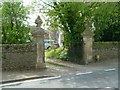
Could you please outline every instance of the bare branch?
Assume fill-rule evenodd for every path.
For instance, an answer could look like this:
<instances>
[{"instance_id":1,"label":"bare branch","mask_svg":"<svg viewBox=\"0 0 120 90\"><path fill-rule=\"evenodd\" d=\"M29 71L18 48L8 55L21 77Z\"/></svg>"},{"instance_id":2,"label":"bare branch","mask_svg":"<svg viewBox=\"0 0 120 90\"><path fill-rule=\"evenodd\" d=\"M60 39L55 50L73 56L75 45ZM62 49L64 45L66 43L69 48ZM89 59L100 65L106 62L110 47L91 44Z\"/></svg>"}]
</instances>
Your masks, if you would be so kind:
<instances>
[{"instance_id":1,"label":"bare branch","mask_svg":"<svg viewBox=\"0 0 120 90\"><path fill-rule=\"evenodd\" d=\"M47 2L42 1L43 3L51 7L56 8L50 4L46 3Z\"/></svg>"}]
</instances>

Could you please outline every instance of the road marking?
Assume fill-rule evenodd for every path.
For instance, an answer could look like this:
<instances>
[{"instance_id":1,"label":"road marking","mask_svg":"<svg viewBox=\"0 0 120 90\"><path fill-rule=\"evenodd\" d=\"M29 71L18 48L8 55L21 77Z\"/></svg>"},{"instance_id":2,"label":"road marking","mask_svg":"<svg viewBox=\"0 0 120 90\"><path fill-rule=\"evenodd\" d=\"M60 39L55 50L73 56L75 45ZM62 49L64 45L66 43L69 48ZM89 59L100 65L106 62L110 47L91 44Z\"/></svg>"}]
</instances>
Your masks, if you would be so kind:
<instances>
[{"instance_id":1,"label":"road marking","mask_svg":"<svg viewBox=\"0 0 120 90\"><path fill-rule=\"evenodd\" d=\"M17 82L15 82L13 83L1 84L0 87L13 86L19 85L23 83Z\"/></svg>"},{"instance_id":2,"label":"road marking","mask_svg":"<svg viewBox=\"0 0 120 90\"><path fill-rule=\"evenodd\" d=\"M84 73L79 73L75 74L78 75L89 74L94 73L92 72L86 72Z\"/></svg>"},{"instance_id":3,"label":"road marking","mask_svg":"<svg viewBox=\"0 0 120 90\"><path fill-rule=\"evenodd\" d=\"M111 87L104 87L107 88L113 88Z\"/></svg>"},{"instance_id":4,"label":"road marking","mask_svg":"<svg viewBox=\"0 0 120 90\"><path fill-rule=\"evenodd\" d=\"M111 68L113 69L107 69L103 71L112 71L117 69L115 68Z\"/></svg>"},{"instance_id":5,"label":"road marking","mask_svg":"<svg viewBox=\"0 0 120 90\"><path fill-rule=\"evenodd\" d=\"M61 76L57 76L55 77L43 78L44 79L39 78L41 79L36 79L27 81L23 81L26 82L37 81L41 80L39 81L44 80L48 80L61 78Z\"/></svg>"},{"instance_id":6,"label":"road marking","mask_svg":"<svg viewBox=\"0 0 120 90\"><path fill-rule=\"evenodd\" d=\"M5 84L1 84L0 87L11 86L18 85L19 84L23 84L21 83L25 82L38 81L44 80L48 80L61 78L61 76L55 76L57 77L52 77L40 79L28 80L16 82L7 83Z\"/></svg>"}]
</instances>

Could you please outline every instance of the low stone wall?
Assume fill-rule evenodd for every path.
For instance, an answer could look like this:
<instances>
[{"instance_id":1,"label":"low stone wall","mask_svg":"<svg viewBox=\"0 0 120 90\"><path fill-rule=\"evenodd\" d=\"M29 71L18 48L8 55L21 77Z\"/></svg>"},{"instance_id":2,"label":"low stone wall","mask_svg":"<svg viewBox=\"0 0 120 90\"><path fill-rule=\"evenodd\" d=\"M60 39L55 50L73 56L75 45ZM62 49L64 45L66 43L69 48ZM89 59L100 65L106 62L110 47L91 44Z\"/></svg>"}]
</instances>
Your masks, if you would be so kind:
<instances>
[{"instance_id":1,"label":"low stone wall","mask_svg":"<svg viewBox=\"0 0 120 90\"><path fill-rule=\"evenodd\" d=\"M105 60L114 59L118 59L118 42L95 42L93 45L93 58L95 59L97 54L98 56L99 54L100 60Z\"/></svg>"},{"instance_id":2,"label":"low stone wall","mask_svg":"<svg viewBox=\"0 0 120 90\"><path fill-rule=\"evenodd\" d=\"M0 43L0 49L2 46L2 70L25 70L34 69L36 68L37 58L37 46L32 44L10 44L12 45L8 44L5 44L1 45ZM118 43L102 42L104 43L99 42L95 42L93 45L93 57L95 60L95 56L98 55L100 56L100 60L118 59Z\"/></svg>"},{"instance_id":3,"label":"low stone wall","mask_svg":"<svg viewBox=\"0 0 120 90\"><path fill-rule=\"evenodd\" d=\"M8 44L3 44L5 45L0 45L1 48L2 46L2 70L23 70L27 69L25 70L31 69L35 69L36 63L37 58L36 60L37 55L36 46L37 45L27 44L10 44L12 45Z\"/></svg>"}]
</instances>

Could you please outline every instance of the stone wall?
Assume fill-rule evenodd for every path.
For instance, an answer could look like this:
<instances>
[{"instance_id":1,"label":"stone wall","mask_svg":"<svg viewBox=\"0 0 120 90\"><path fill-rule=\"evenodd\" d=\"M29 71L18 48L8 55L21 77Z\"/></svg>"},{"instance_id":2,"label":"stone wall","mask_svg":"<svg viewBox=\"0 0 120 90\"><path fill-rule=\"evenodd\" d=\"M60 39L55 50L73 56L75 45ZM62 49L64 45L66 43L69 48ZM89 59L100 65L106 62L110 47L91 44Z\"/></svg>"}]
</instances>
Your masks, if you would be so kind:
<instances>
[{"instance_id":1,"label":"stone wall","mask_svg":"<svg viewBox=\"0 0 120 90\"><path fill-rule=\"evenodd\" d=\"M31 69L35 69L36 63L37 58L36 60L37 55L36 46L37 45L27 44L10 44L12 45L8 44L10 45L6 44L2 44L4 45L0 45L1 48L2 46L2 70L21 70L25 69L23 70L28 69L26 70Z\"/></svg>"},{"instance_id":2,"label":"stone wall","mask_svg":"<svg viewBox=\"0 0 120 90\"><path fill-rule=\"evenodd\" d=\"M25 70L34 69L36 68L37 58L37 46L32 44L10 44L12 45L5 44L1 45L0 43L0 49L2 46L2 70ZM93 43L93 57L95 60L95 56L98 55L100 56L100 60L118 59L118 43L106 42L107 43L103 42L104 43L100 42L102 43L98 42L94 42L96 43Z\"/></svg>"},{"instance_id":3,"label":"stone wall","mask_svg":"<svg viewBox=\"0 0 120 90\"><path fill-rule=\"evenodd\" d=\"M112 43L114 42L95 42L93 45L93 56L94 60L97 54L98 56L99 54L100 60L105 60L114 59L118 59L118 43L116 42Z\"/></svg>"}]
</instances>

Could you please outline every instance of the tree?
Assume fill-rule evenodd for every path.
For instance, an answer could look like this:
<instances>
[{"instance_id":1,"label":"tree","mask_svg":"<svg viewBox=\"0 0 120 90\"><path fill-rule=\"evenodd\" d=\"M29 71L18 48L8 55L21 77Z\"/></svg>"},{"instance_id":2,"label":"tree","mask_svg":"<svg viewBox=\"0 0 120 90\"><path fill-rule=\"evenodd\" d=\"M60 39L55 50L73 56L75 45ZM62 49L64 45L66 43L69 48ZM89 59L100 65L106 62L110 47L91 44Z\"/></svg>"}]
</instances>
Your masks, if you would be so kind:
<instances>
[{"instance_id":1,"label":"tree","mask_svg":"<svg viewBox=\"0 0 120 90\"><path fill-rule=\"evenodd\" d=\"M83 42L81 34L85 29L86 28L85 26L86 22L89 22L91 27L90 30L93 30L95 34L95 40L98 41L102 38L101 35L102 34L103 34L105 29L107 29L111 25L117 21L118 13L117 14L118 7L115 5L118 3L108 3L100 2L102 3L94 2L90 2L86 3L81 2L77 3L73 2L58 2L54 3L54 6L52 10L50 10L48 16L49 14L50 18L54 19L54 22L56 22L56 19L60 21L59 22L62 26L64 28L62 28L64 32L64 38L65 44L68 49L68 54L69 60L72 59L72 61L79 61L79 60L82 55L79 54L82 52L82 48L79 47L82 47ZM94 25L94 30L92 29L92 25Z\"/></svg>"},{"instance_id":2,"label":"tree","mask_svg":"<svg viewBox=\"0 0 120 90\"><path fill-rule=\"evenodd\" d=\"M68 47L68 58L71 62L72 61L80 63L80 60L77 59L79 59L83 56L81 54L82 50L82 41L83 43L81 33L83 32L84 28L84 16L81 15L80 17L79 6L79 4L82 6L82 4L81 3L67 3L62 2L58 4L56 3L54 3L54 9L52 10L50 10L49 14L50 18L54 19L54 21L59 20L59 22L63 31L64 31L64 44L67 49Z\"/></svg>"},{"instance_id":3,"label":"tree","mask_svg":"<svg viewBox=\"0 0 120 90\"><path fill-rule=\"evenodd\" d=\"M19 44L26 43L26 41L30 40L30 30L27 25L28 24L25 24L28 17L27 18L27 14L30 12L28 12L28 8L24 7L22 3L20 2L3 2L2 7L2 43L5 44Z\"/></svg>"},{"instance_id":4,"label":"tree","mask_svg":"<svg viewBox=\"0 0 120 90\"><path fill-rule=\"evenodd\" d=\"M118 41L118 37L120 34L119 25L120 23L118 19L119 17L118 5L119 6L117 2L110 2L108 3L102 4L97 10L95 15L94 22L95 28L96 28L94 32L95 34L94 39L95 37L95 41Z\"/></svg>"},{"instance_id":5,"label":"tree","mask_svg":"<svg viewBox=\"0 0 120 90\"><path fill-rule=\"evenodd\" d=\"M114 9L114 13L111 14L111 18L109 19L113 19L110 21L112 21L106 29L103 29L103 32L99 35L101 35L101 38L98 40L103 41L120 41L120 13L119 15L120 9L120 2L115 4L117 8L118 9Z\"/></svg>"},{"instance_id":6,"label":"tree","mask_svg":"<svg viewBox=\"0 0 120 90\"><path fill-rule=\"evenodd\" d=\"M82 59L82 48L83 42L81 34L86 28L85 24L88 23L89 23L90 31L91 29L94 33L95 42L96 41L100 41L102 38L105 30L109 28L112 25L118 21L118 9L117 2L107 2L109 3L103 2L53 2L52 4L48 4L48 2L46 5L51 7L48 11L48 14L47 14L50 18L50 23L54 23L51 25L55 25L57 24L64 32L64 39L65 47L68 48L68 56L69 60L77 62L81 62L80 59L81 57ZM119 29L117 27L117 33ZM108 38L107 36L106 38Z\"/></svg>"}]
</instances>

